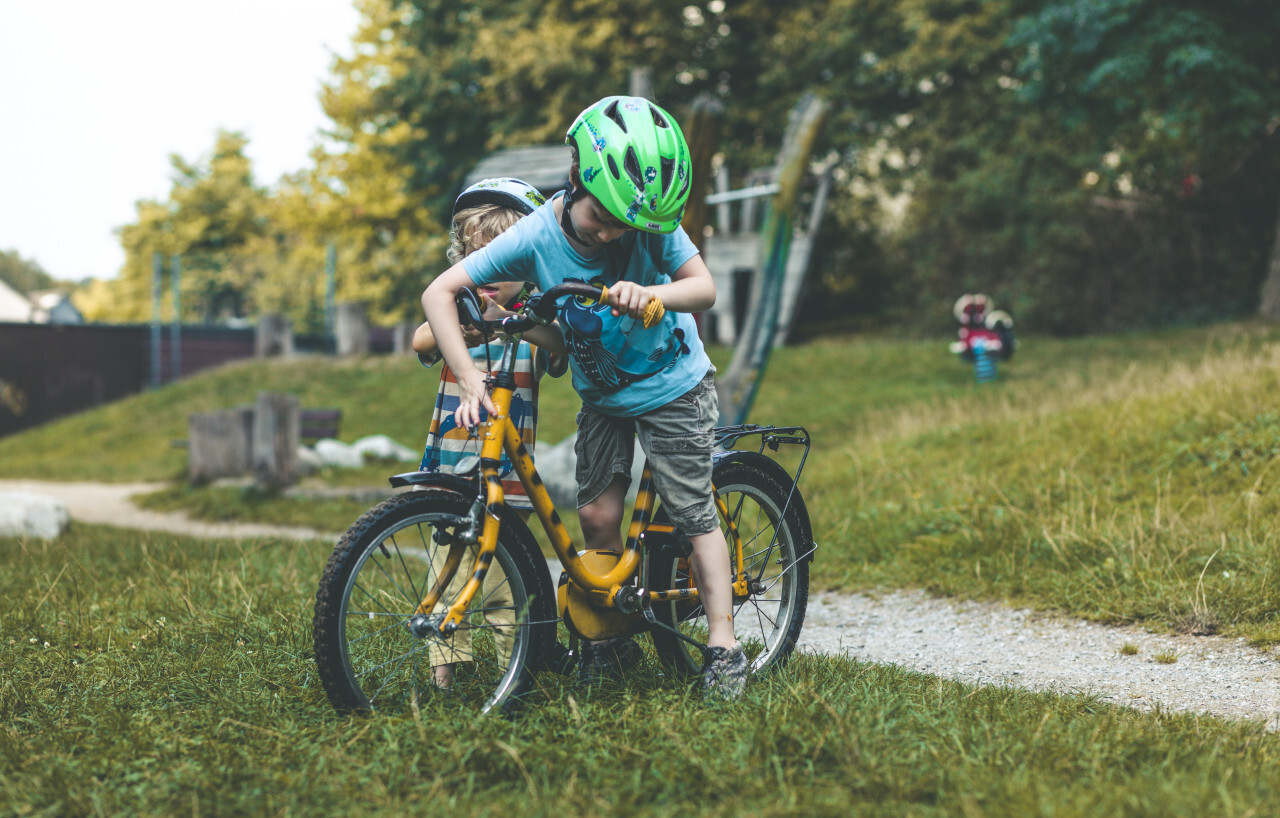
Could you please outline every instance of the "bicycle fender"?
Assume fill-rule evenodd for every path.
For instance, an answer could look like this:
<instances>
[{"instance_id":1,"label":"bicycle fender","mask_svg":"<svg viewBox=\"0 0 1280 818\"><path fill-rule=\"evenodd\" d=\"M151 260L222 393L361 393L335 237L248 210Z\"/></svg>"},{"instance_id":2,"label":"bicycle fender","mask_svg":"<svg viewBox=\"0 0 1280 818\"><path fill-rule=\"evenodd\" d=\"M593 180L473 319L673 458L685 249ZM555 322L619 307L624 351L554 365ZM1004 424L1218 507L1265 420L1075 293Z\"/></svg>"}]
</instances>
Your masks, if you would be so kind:
<instances>
[{"instance_id":1,"label":"bicycle fender","mask_svg":"<svg viewBox=\"0 0 1280 818\"><path fill-rule=\"evenodd\" d=\"M479 490L479 482L477 478L437 471L418 471L394 475L388 479L392 487L399 488L410 486L426 486L443 488L458 493L468 495L476 495Z\"/></svg>"},{"instance_id":2,"label":"bicycle fender","mask_svg":"<svg viewBox=\"0 0 1280 818\"><path fill-rule=\"evenodd\" d=\"M742 462L769 474L782 486L795 485L795 490L792 494L791 500L802 527L802 532L808 552L808 561L812 562L816 552L810 516L806 504L793 476L787 470L770 458L758 452L728 450L713 453L713 464L718 465L722 463Z\"/></svg>"},{"instance_id":3,"label":"bicycle fender","mask_svg":"<svg viewBox=\"0 0 1280 818\"><path fill-rule=\"evenodd\" d=\"M393 487L420 486L443 489L469 497L477 497L479 490L479 482L476 478L441 472L417 471L392 476L389 481ZM537 541L529 527L514 510L506 508L501 518L501 524L505 529L518 529L519 535L516 539L527 552L539 558L540 564L545 566L545 558L537 547ZM545 568L548 586L551 581L549 568Z\"/></svg>"}]
</instances>

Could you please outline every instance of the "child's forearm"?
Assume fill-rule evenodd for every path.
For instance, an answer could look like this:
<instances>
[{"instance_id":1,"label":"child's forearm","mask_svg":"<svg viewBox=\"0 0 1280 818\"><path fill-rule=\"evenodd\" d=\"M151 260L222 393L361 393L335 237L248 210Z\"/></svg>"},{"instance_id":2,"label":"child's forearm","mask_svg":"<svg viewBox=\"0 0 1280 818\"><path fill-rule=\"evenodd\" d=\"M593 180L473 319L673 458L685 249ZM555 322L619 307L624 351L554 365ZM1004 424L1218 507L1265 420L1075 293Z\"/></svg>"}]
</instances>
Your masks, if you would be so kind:
<instances>
[{"instance_id":1,"label":"child's forearm","mask_svg":"<svg viewBox=\"0 0 1280 818\"><path fill-rule=\"evenodd\" d=\"M652 293L661 300L664 307L669 311L690 313L708 310L713 306L716 300L716 290L713 282L709 275L705 277L692 277L652 286L648 288Z\"/></svg>"},{"instance_id":2,"label":"child's forearm","mask_svg":"<svg viewBox=\"0 0 1280 818\"><path fill-rule=\"evenodd\" d=\"M456 265L435 279L424 291L421 301L428 325L434 329L430 330L435 346L448 365L456 372L474 369L469 364L470 358L458 319L457 308L454 299L457 291L471 283L465 271L460 266Z\"/></svg>"},{"instance_id":3,"label":"child's forearm","mask_svg":"<svg viewBox=\"0 0 1280 818\"><path fill-rule=\"evenodd\" d=\"M415 331L412 340L412 347L415 352L421 355L433 355L438 352L438 345L428 323L423 322Z\"/></svg>"},{"instance_id":4,"label":"child's forearm","mask_svg":"<svg viewBox=\"0 0 1280 818\"><path fill-rule=\"evenodd\" d=\"M545 327L535 327L523 333L523 339L554 355L565 355L567 351L563 336L557 324L553 324Z\"/></svg>"},{"instance_id":5,"label":"child's forearm","mask_svg":"<svg viewBox=\"0 0 1280 818\"><path fill-rule=\"evenodd\" d=\"M710 309L716 301L716 288L708 268L699 253L686 261L671 277L671 283L656 285L647 288L652 295L658 297L668 311L687 313L704 311Z\"/></svg>"}]
</instances>

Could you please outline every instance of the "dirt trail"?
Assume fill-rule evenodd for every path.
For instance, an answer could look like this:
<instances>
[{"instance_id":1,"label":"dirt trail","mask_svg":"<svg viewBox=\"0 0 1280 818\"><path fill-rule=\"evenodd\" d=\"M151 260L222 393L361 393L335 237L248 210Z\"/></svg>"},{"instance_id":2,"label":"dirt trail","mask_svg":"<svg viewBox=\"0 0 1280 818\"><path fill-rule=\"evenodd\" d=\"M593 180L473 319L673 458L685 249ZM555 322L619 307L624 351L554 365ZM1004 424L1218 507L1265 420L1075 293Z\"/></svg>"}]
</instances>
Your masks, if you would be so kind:
<instances>
[{"instance_id":1,"label":"dirt trail","mask_svg":"<svg viewBox=\"0 0 1280 818\"><path fill-rule=\"evenodd\" d=\"M0 480L0 492L26 492L54 497L64 502L73 521L107 524L127 528L155 530L206 538L246 538L277 537L294 540L322 539L335 542L340 533L322 532L306 528L254 523L200 521L179 512L158 512L138 508L130 499L134 495L157 491L164 488L165 484L135 483L130 484L62 483L27 480Z\"/></svg>"}]
</instances>

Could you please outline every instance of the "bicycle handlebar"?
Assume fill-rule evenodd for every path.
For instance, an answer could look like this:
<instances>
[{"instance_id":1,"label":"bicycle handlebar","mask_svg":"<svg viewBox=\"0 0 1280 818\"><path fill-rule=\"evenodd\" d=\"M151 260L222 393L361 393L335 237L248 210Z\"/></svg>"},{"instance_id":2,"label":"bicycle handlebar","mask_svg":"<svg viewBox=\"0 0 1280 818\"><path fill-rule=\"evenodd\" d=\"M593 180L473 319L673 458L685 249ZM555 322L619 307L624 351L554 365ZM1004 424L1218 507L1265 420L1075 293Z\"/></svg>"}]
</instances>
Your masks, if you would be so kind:
<instances>
[{"instance_id":1,"label":"bicycle handlebar","mask_svg":"<svg viewBox=\"0 0 1280 818\"><path fill-rule=\"evenodd\" d=\"M512 334L523 332L538 326L550 324L555 318L558 302L562 297L570 296L591 299L594 304L606 302L609 292L607 287L578 282L565 282L554 286L544 293L534 295L518 313L498 321L484 321L483 331L487 334L496 331ZM653 297L647 306L641 318L644 329L653 328L665 315L665 308L659 298Z\"/></svg>"}]
</instances>

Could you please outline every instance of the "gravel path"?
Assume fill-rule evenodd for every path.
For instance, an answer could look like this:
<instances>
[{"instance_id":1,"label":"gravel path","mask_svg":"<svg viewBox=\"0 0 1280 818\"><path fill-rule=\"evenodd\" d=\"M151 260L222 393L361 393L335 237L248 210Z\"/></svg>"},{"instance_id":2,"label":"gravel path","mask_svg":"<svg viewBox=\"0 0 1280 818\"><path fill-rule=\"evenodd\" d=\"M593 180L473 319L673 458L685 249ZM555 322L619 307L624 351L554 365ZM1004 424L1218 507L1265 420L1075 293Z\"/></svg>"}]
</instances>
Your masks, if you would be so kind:
<instances>
[{"instance_id":1,"label":"gravel path","mask_svg":"<svg viewBox=\"0 0 1280 818\"><path fill-rule=\"evenodd\" d=\"M811 601L801 638L803 650L844 654L860 660L897 665L969 683L1005 685L1063 693L1093 693L1104 701L1145 710L1156 708L1262 720L1269 729L1280 729L1280 662L1275 654L1249 647L1242 639L1161 635L1133 627L1113 627L1050 617L1001 605L933 598L919 592L901 591L880 596L817 594ZM1127 644L1139 649L1135 655L1122 655L1121 647ZM1157 662L1158 655L1176 655L1174 663Z\"/></svg>"},{"instance_id":2,"label":"gravel path","mask_svg":"<svg viewBox=\"0 0 1280 818\"><path fill-rule=\"evenodd\" d=\"M1119 628L1048 617L998 604L933 598L919 592L900 591L882 595L817 593L811 598L799 649L819 653L841 653L860 660L892 664L969 683L1003 685L1056 692L1096 694L1101 700L1144 710L1156 708L1260 720L1270 729L1280 729L1280 663L1276 654L1251 648L1240 639L1159 635L1137 628ZM261 524L213 523L192 520L182 513L160 513L139 509L128 500L132 495L162 488L153 484L48 483L24 480L0 480L0 492L23 491L50 495L65 501L73 520L207 537L273 537L335 541L339 534ZM1137 654L1122 655L1125 644L1137 647ZM1158 662L1156 656L1177 656L1173 663Z\"/></svg>"}]
</instances>

